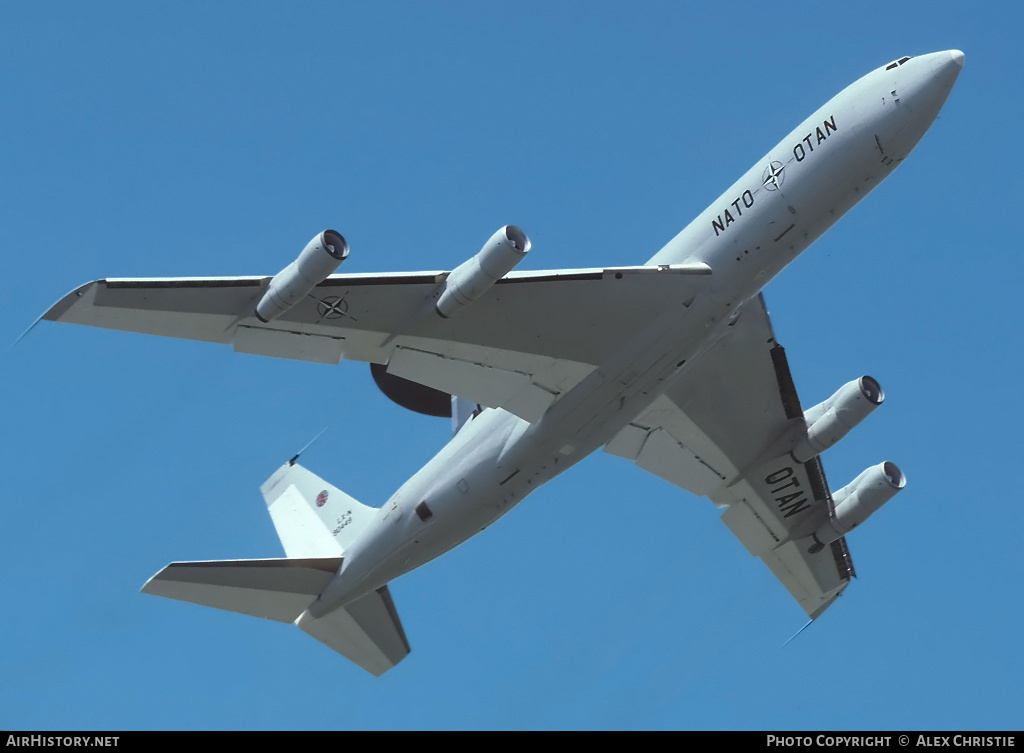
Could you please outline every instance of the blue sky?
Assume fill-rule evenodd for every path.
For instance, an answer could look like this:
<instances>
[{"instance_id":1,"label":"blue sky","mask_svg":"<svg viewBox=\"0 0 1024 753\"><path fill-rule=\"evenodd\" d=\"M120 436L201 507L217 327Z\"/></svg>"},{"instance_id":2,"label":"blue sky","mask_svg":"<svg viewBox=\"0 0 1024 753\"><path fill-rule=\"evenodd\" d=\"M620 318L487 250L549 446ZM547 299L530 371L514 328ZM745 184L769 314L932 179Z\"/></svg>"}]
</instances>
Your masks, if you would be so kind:
<instances>
[{"instance_id":1,"label":"blue sky","mask_svg":"<svg viewBox=\"0 0 1024 753\"><path fill-rule=\"evenodd\" d=\"M0 207L7 268L0 285L0 341L9 342L68 289L101 277L274 274L325 226L341 231L352 245L346 273L452 268L507 222L523 226L534 243L526 268L643 263L808 114L856 78L897 57L960 47L966 66L940 118L904 165L766 289L766 299L806 407L865 372L887 389L887 403L823 459L834 489L882 459L897 461L909 477L908 489L849 539L860 578L825 616L784 649L780 645L804 623L801 610L719 522L715 507L602 452L553 481L480 536L391 586L413 651L395 670L376 680L292 627L142 595L141 584L169 561L282 556L258 485L325 425L329 429L303 462L364 503L379 505L449 438L447 422L407 413L378 393L364 364L325 366L237 355L228 348L44 323L2 358L5 485L0 573L0 729L342 729L455 728L962 729L1021 727L1022 508L1019 490L1021 399L1020 123L1021 9L1010 3L486 3L151 3L7 3L0 14Z\"/></svg>"}]
</instances>

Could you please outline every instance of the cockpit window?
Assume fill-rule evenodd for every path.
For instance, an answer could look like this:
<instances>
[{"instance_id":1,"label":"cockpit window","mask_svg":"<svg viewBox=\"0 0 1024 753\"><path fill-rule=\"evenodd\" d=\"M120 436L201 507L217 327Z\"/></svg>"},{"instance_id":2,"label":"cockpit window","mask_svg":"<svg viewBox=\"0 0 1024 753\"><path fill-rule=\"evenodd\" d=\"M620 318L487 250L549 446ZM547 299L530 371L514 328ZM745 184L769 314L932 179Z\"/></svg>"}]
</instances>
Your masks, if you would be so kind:
<instances>
[{"instance_id":1,"label":"cockpit window","mask_svg":"<svg viewBox=\"0 0 1024 753\"><path fill-rule=\"evenodd\" d=\"M886 66L886 70L890 70L894 69L898 66L899 62L894 62Z\"/></svg>"},{"instance_id":2,"label":"cockpit window","mask_svg":"<svg viewBox=\"0 0 1024 753\"><path fill-rule=\"evenodd\" d=\"M908 56L902 58L898 60L898 64L901 65L905 63L911 59L912 58Z\"/></svg>"},{"instance_id":3,"label":"cockpit window","mask_svg":"<svg viewBox=\"0 0 1024 753\"><path fill-rule=\"evenodd\" d=\"M886 70L891 70L897 67L902 65L911 59L911 56L906 56L893 62L886 66Z\"/></svg>"}]
</instances>

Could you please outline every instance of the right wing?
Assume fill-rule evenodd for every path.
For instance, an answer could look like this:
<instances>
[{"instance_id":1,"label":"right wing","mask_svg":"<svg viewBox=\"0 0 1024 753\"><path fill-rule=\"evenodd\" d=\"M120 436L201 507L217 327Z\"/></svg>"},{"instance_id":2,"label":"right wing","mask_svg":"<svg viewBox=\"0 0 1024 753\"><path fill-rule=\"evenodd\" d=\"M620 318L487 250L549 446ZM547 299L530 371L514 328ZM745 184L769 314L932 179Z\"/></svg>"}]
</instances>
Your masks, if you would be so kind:
<instances>
[{"instance_id":1,"label":"right wing","mask_svg":"<svg viewBox=\"0 0 1024 753\"><path fill-rule=\"evenodd\" d=\"M537 421L551 403L582 380L639 329L668 308L685 309L707 280L711 270L702 263L675 265L510 273L467 310L444 320L433 308L448 272L330 276L290 310L268 323L253 314L270 281L269 277L136 279L113 279L91 282L70 293L43 315L48 320L232 345L239 352L327 363L347 359L387 365L387 372L490 407L501 407L529 421Z\"/></svg>"},{"instance_id":2,"label":"right wing","mask_svg":"<svg viewBox=\"0 0 1024 753\"><path fill-rule=\"evenodd\" d=\"M698 496L706 496L725 510L721 519L752 555L761 558L811 618L817 617L835 600L855 573L844 537L811 554L807 539L832 513L833 503L820 459L799 463L790 454L793 437L805 430L803 413L782 347L777 343L761 296L745 304L725 335L667 391L609 442L605 451L634 460L638 466Z\"/></svg>"}]
</instances>

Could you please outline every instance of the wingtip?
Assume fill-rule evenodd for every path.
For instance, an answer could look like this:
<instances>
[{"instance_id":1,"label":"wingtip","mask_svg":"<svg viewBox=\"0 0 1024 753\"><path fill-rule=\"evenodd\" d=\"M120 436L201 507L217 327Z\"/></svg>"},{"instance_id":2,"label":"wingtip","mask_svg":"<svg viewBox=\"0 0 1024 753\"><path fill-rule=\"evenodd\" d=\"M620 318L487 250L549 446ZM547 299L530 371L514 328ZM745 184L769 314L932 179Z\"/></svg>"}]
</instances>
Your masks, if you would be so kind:
<instances>
[{"instance_id":1,"label":"wingtip","mask_svg":"<svg viewBox=\"0 0 1024 753\"><path fill-rule=\"evenodd\" d=\"M163 568L151 576L143 585L140 589L140 593L144 593L152 595L161 595L157 589L156 585L159 578L170 565Z\"/></svg>"},{"instance_id":2,"label":"wingtip","mask_svg":"<svg viewBox=\"0 0 1024 753\"><path fill-rule=\"evenodd\" d=\"M90 287L103 280L96 280L84 284L74 289L58 300L39 316L9 345L8 352L21 342L41 321L60 321L64 314L73 307L76 301L84 296Z\"/></svg>"},{"instance_id":3,"label":"wingtip","mask_svg":"<svg viewBox=\"0 0 1024 753\"><path fill-rule=\"evenodd\" d=\"M74 306L77 301L86 295L90 288L98 284L105 282L105 280L95 280L86 283L72 290L57 301L45 312L41 316L38 320L56 321L60 321L64 315Z\"/></svg>"}]
</instances>

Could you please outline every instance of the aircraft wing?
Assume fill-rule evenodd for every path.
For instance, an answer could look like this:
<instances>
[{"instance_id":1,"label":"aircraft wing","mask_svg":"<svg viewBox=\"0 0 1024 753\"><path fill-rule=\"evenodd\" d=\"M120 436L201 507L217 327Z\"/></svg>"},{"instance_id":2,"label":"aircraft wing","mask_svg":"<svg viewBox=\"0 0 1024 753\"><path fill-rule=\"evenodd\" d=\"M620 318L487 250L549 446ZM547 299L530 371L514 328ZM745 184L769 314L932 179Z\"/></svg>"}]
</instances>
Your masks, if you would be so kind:
<instances>
[{"instance_id":1,"label":"aircraft wing","mask_svg":"<svg viewBox=\"0 0 1024 753\"><path fill-rule=\"evenodd\" d=\"M510 273L470 307L445 320L433 310L448 272L361 275L331 275L288 312L268 323L254 316L255 306L267 290L271 277L114 279L93 281L69 293L45 314L44 319L135 332L227 344L239 352L335 364L343 358L385 365L390 373L490 407L501 407L530 421L537 421L551 403L581 380L648 322L670 307L686 308L707 280L711 270L702 263L674 265L584 269Z\"/></svg>"},{"instance_id":2,"label":"aircraft wing","mask_svg":"<svg viewBox=\"0 0 1024 753\"><path fill-rule=\"evenodd\" d=\"M833 503L820 459L799 463L788 453L794 432L804 431L804 418L783 348L776 343L762 296L747 302L725 336L687 370L679 381L609 442L606 451L635 461L638 466L694 494L709 497L717 506L728 506L721 518L752 555L761 558L811 618L817 617L835 600L855 573L844 537L812 555L806 538L829 516Z\"/></svg>"}]
</instances>

